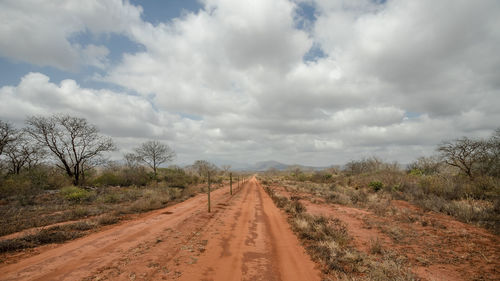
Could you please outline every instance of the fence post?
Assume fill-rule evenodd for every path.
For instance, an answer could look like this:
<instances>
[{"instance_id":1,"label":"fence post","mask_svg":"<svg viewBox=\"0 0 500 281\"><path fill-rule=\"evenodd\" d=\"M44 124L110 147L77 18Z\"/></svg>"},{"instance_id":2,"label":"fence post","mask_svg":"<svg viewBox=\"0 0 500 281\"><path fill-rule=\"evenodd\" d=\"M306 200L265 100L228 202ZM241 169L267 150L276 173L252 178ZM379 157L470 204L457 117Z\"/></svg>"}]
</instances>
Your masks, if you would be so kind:
<instances>
[{"instance_id":1,"label":"fence post","mask_svg":"<svg viewBox=\"0 0 500 281\"><path fill-rule=\"evenodd\" d=\"M230 173L230 195L232 195L232 173Z\"/></svg>"},{"instance_id":2,"label":"fence post","mask_svg":"<svg viewBox=\"0 0 500 281\"><path fill-rule=\"evenodd\" d=\"M211 184L210 179L211 181L210 177L210 173L208 173L208 211L210 214L211 210L211 203L210 198L211 186L210 186Z\"/></svg>"}]
</instances>

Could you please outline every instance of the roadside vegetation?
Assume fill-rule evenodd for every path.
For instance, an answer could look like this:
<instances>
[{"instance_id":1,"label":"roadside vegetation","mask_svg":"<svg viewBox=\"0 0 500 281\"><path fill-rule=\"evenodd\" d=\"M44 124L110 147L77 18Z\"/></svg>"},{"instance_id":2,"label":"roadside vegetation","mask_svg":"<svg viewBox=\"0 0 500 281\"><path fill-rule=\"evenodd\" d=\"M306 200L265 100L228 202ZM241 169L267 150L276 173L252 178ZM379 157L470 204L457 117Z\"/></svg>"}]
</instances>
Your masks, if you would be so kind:
<instances>
[{"instance_id":1,"label":"roadside vegetation","mask_svg":"<svg viewBox=\"0 0 500 281\"><path fill-rule=\"evenodd\" d=\"M207 161L199 160L186 167L164 166L175 158L175 151L167 145L156 140L146 141L131 152L124 154L123 159L118 161L109 161L104 153L118 149L112 139L101 136L96 127L83 119L65 115L54 115L50 117L28 117L26 128L18 129L11 125L0 120L0 214L0 253L20 250L50 243L58 243L84 236L104 226L117 223L136 214L161 208L187 199L198 193L207 191L205 166L210 166L212 188L218 188L229 181L229 166L222 170Z\"/></svg>"},{"instance_id":2,"label":"roadside vegetation","mask_svg":"<svg viewBox=\"0 0 500 281\"><path fill-rule=\"evenodd\" d=\"M286 211L288 215L288 220L294 231L301 240L312 259L322 266L322 270L328 280L418 280L407 266L407 259L387 249L383 249L378 241L374 241L371 250L368 254L358 250L350 243L352 238L349 235L346 227L340 220L323 216L314 216L307 213L305 207L299 202L298 197L293 196L290 198L278 194L264 182L264 188L278 207Z\"/></svg>"},{"instance_id":3,"label":"roadside vegetation","mask_svg":"<svg viewBox=\"0 0 500 281\"><path fill-rule=\"evenodd\" d=\"M6 176L1 183L0 200L0 237L28 229L29 231L13 238L0 238L0 253L10 251L33 247L48 243L61 242L80 237L98 229L102 226L117 223L133 214L145 212L165 207L185 200L201 192L206 192L206 186L198 176L190 173L178 167L158 168L157 180L153 180L154 175L149 172L135 170L135 174L126 168L117 166L97 172L88 178L85 186L73 186L69 178L59 174L60 181L53 185L49 183L42 185L31 182L30 173ZM214 188L221 186L226 180L224 175L220 174L214 180Z\"/></svg>"},{"instance_id":4,"label":"roadside vegetation","mask_svg":"<svg viewBox=\"0 0 500 281\"><path fill-rule=\"evenodd\" d=\"M487 140L475 140L466 138L445 142L437 147L438 154L428 157L422 157L404 167L396 163L387 163L375 157L348 162L344 167L334 167L321 171L306 171L296 168L281 172L275 170L262 173L261 177L264 183L269 181L284 185L288 191L298 193L308 193L314 195L315 200L370 209L380 215L390 211L390 200L404 200L416 205L427 211L433 211L452 216L461 221L483 227L496 234L500 234L500 128Z\"/></svg>"}]
</instances>

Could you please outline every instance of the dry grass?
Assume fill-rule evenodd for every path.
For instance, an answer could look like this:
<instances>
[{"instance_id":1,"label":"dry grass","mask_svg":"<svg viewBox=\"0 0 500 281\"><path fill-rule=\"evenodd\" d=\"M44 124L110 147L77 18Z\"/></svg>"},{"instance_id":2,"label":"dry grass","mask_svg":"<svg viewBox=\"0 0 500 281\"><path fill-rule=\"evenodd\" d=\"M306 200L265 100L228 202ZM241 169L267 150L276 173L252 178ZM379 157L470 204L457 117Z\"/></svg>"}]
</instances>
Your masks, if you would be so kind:
<instances>
[{"instance_id":1,"label":"dry grass","mask_svg":"<svg viewBox=\"0 0 500 281\"><path fill-rule=\"evenodd\" d=\"M394 255L390 252L383 250L381 242L377 239L372 241L371 250L372 254L377 256L367 255L355 249L351 244L351 237L348 235L346 226L339 220L320 216L314 216L307 214L304 207L298 207L301 203L276 194L273 189L266 185L265 190L271 197L277 206L285 210L289 216L289 222L297 235L305 245L306 249L313 260L321 264L325 275L324 280L417 280L412 272L408 269L407 260L403 257Z\"/></svg>"},{"instance_id":2,"label":"dry grass","mask_svg":"<svg viewBox=\"0 0 500 281\"><path fill-rule=\"evenodd\" d=\"M0 241L0 253L11 251L21 250L22 249L35 247L41 245L53 243L60 243L77 238L83 236L85 232L92 228L91 226L84 223L77 223L75 224L70 224L62 226L57 226L44 229L39 231L34 234L29 234L19 238L4 240Z\"/></svg>"},{"instance_id":3,"label":"dry grass","mask_svg":"<svg viewBox=\"0 0 500 281\"><path fill-rule=\"evenodd\" d=\"M40 227L48 227L32 234L13 239L4 240L0 242L0 252L11 251L34 247L49 243L58 243L85 235L89 232L97 229L102 226L114 224L125 218L123 215L144 212L164 207L172 203L182 201L191 197L198 192L199 188L189 186L183 189L179 188L172 188L160 182L154 185L143 187L105 187L88 190L76 187L68 187L61 190L39 191L32 199L31 205L23 205L15 198L3 200L0 206L0 236L6 235L28 229ZM64 224L65 221L86 219L75 223ZM50 225L61 223L62 225L50 227ZM45 238L47 235L54 238Z\"/></svg>"},{"instance_id":4,"label":"dry grass","mask_svg":"<svg viewBox=\"0 0 500 281\"><path fill-rule=\"evenodd\" d=\"M337 204L369 209L379 216L383 216L389 211L390 201L395 199L408 201L428 211L440 212L455 217L460 221L484 227L496 234L500 234L500 179L486 176L476 178L473 182L467 178L453 173L447 170L430 175L416 174L400 170L393 165L378 163L379 167L360 173L339 172L332 174L328 181L313 182L316 178L314 173L309 174L308 180L298 181L290 176L268 177L263 176L266 182L279 184L291 193L307 194L308 200L323 200L328 203ZM402 218L410 222L419 219L415 217Z\"/></svg>"},{"instance_id":5,"label":"dry grass","mask_svg":"<svg viewBox=\"0 0 500 281\"><path fill-rule=\"evenodd\" d=\"M371 239L370 242L370 253L373 254L383 254L384 252L382 246L382 244L378 237L375 239Z\"/></svg>"}]
</instances>

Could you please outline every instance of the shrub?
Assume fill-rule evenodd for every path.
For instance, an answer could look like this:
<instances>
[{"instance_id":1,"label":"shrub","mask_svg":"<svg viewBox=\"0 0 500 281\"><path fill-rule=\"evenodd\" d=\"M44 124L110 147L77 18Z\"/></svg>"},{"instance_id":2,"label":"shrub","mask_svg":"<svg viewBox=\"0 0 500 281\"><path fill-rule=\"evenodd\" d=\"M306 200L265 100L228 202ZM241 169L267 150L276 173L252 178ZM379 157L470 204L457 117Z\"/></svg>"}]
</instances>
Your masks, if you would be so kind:
<instances>
[{"instance_id":1,"label":"shrub","mask_svg":"<svg viewBox=\"0 0 500 281\"><path fill-rule=\"evenodd\" d=\"M121 193L120 194L116 192L109 192L111 193L103 194L103 195L99 197L98 201L105 203L112 203L110 204L117 203L123 201L123 197Z\"/></svg>"},{"instance_id":2,"label":"shrub","mask_svg":"<svg viewBox=\"0 0 500 281\"><path fill-rule=\"evenodd\" d=\"M150 199L146 199L144 198L138 200L131 205L129 209L131 212L136 213L144 212L156 209L163 207L163 205L159 200L154 198Z\"/></svg>"},{"instance_id":3,"label":"shrub","mask_svg":"<svg viewBox=\"0 0 500 281\"><path fill-rule=\"evenodd\" d=\"M315 172L310 178L311 181L321 183L331 182L333 178L333 175L329 173L323 172Z\"/></svg>"},{"instance_id":4,"label":"shrub","mask_svg":"<svg viewBox=\"0 0 500 281\"><path fill-rule=\"evenodd\" d=\"M91 201L89 200L93 197L94 193L78 187L74 186L69 186L61 189L61 193L64 197L67 200L74 203L81 203L87 201Z\"/></svg>"},{"instance_id":5,"label":"shrub","mask_svg":"<svg viewBox=\"0 0 500 281\"><path fill-rule=\"evenodd\" d=\"M185 188L196 181L196 179L189 175L182 169L174 166L175 167L165 168L160 168L160 171L163 176L163 180L168 183L168 186L173 187L181 188ZM222 179L220 178L214 178L212 182L216 183L216 181L220 183Z\"/></svg>"},{"instance_id":6,"label":"shrub","mask_svg":"<svg viewBox=\"0 0 500 281\"><path fill-rule=\"evenodd\" d=\"M375 239L370 239L370 253L373 254L382 254L383 252L382 244L378 237Z\"/></svg>"},{"instance_id":7,"label":"shrub","mask_svg":"<svg viewBox=\"0 0 500 281\"><path fill-rule=\"evenodd\" d=\"M432 175L438 173L441 168L443 164L443 162L437 156L434 156L430 157L421 157L412 163L408 165L407 169L411 175Z\"/></svg>"},{"instance_id":8,"label":"shrub","mask_svg":"<svg viewBox=\"0 0 500 281\"><path fill-rule=\"evenodd\" d=\"M109 225L117 223L120 220L119 217L112 215L104 215L99 218L97 222L98 222L99 225Z\"/></svg>"},{"instance_id":9,"label":"shrub","mask_svg":"<svg viewBox=\"0 0 500 281\"><path fill-rule=\"evenodd\" d=\"M79 221L81 222L72 223L74 224L67 225L68 228L73 230L84 231L92 229L95 225L92 224L84 221Z\"/></svg>"},{"instance_id":10,"label":"shrub","mask_svg":"<svg viewBox=\"0 0 500 281\"><path fill-rule=\"evenodd\" d=\"M83 208L79 207L74 209L71 211L71 218L73 219L77 219L89 216L90 215L90 211L86 208Z\"/></svg>"},{"instance_id":11,"label":"shrub","mask_svg":"<svg viewBox=\"0 0 500 281\"><path fill-rule=\"evenodd\" d=\"M373 188L372 189L376 192L377 192L383 188L383 183L379 181L373 181L369 183L369 186Z\"/></svg>"},{"instance_id":12,"label":"shrub","mask_svg":"<svg viewBox=\"0 0 500 281\"><path fill-rule=\"evenodd\" d=\"M60 243L80 237L83 235L81 232L75 231L69 231L68 226L56 226L47 229L43 229L38 232L34 234L30 234L20 238L9 239L0 241L0 253L34 247L45 244L56 243Z\"/></svg>"},{"instance_id":13,"label":"shrub","mask_svg":"<svg viewBox=\"0 0 500 281\"><path fill-rule=\"evenodd\" d=\"M296 214L301 213L306 211L306 208L297 200L292 200L285 208L286 212L293 214Z\"/></svg>"},{"instance_id":14,"label":"shrub","mask_svg":"<svg viewBox=\"0 0 500 281\"><path fill-rule=\"evenodd\" d=\"M54 167L44 166L46 165L40 165L26 172L26 175L30 180L33 185L46 190L52 190L59 189L63 187L71 184L71 179L68 177L58 169Z\"/></svg>"},{"instance_id":15,"label":"shrub","mask_svg":"<svg viewBox=\"0 0 500 281\"><path fill-rule=\"evenodd\" d=\"M125 179L122 175L118 174L118 172L106 171L105 171L94 180L93 183L98 186L122 186L126 184Z\"/></svg>"}]
</instances>

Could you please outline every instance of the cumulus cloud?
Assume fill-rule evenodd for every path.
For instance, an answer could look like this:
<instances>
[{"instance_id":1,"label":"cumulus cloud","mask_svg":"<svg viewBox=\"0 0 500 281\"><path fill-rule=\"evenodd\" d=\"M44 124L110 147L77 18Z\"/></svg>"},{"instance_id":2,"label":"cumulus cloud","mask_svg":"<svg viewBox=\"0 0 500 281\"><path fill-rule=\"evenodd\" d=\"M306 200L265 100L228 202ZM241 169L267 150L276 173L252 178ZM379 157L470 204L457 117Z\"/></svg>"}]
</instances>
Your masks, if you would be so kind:
<instances>
[{"instance_id":1,"label":"cumulus cloud","mask_svg":"<svg viewBox=\"0 0 500 281\"><path fill-rule=\"evenodd\" d=\"M492 0L487 0L474 3L467 1L390 1L381 4L371 1L342 1L316 1L319 12L314 34L324 51L339 62L349 75L370 78L386 85L390 90L379 94L377 100L393 103L415 112L425 112L435 115L452 115L466 110L480 98L494 99L493 95L498 95L498 79L500 72L500 58L496 53L496 47L500 42L500 20L497 15L500 10L500 2Z\"/></svg>"},{"instance_id":2,"label":"cumulus cloud","mask_svg":"<svg viewBox=\"0 0 500 281\"><path fill-rule=\"evenodd\" d=\"M134 26L141 23L140 16L142 9L120 0L102 1L93 0L85 1L39 1L35 0L23 1L10 0L1 2L0 20L0 55L15 61L22 61L41 66L52 66L60 69L76 71L82 65L103 66L103 59L107 54L103 46L81 46L77 43L71 43L71 37L86 32L96 35L110 33L128 34L129 30Z\"/></svg>"},{"instance_id":3,"label":"cumulus cloud","mask_svg":"<svg viewBox=\"0 0 500 281\"><path fill-rule=\"evenodd\" d=\"M204 9L168 21L152 24L140 18L141 9L126 2L71 2L63 6L67 12L60 21L40 13L41 26L37 32L43 32L65 21L66 27L56 27L53 42L37 41L36 31L30 31L26 39L40 48L40 53L15 47L20 42L0 43L0 54L34 63L70 68L81 61L106 70L99 79L131 90L135 96L111 90L82 88L75 80L65 80L56 85L40 72L26 75L17 86L0 88L1 114L13 120L21 114L40 114L56 111L77 112L100 126L105 133L119 138L126 147L146 138L158 138L174 143L183 164L199 158L227 161L251 162L269 159L313 165L325 165L373 155L386 159L407 162L420 155L433 153L439 141L464 136L488 136L498 125L496 120L500 120L500 60L495 47L500 45L499 1L443 1L299 0L253 1L203 0ZM135 54L124 54L122 60L113 65L107 59L110 50L105 46L95 45L79 46L68 41L69 34L89 29L92 33L122 33L145 48ZM19 11L19 22L26 21L23 4L8 1L9 17L13 19L12 27L0 28L0 35L10 37L22 27L11 12ZM316 20L307 20L307 28L298 28L303 19L299 10L302 2L314 7ZM304 58L312 48L320 49L324 55L308 62Z\"/></svg>"}]
</instances>

